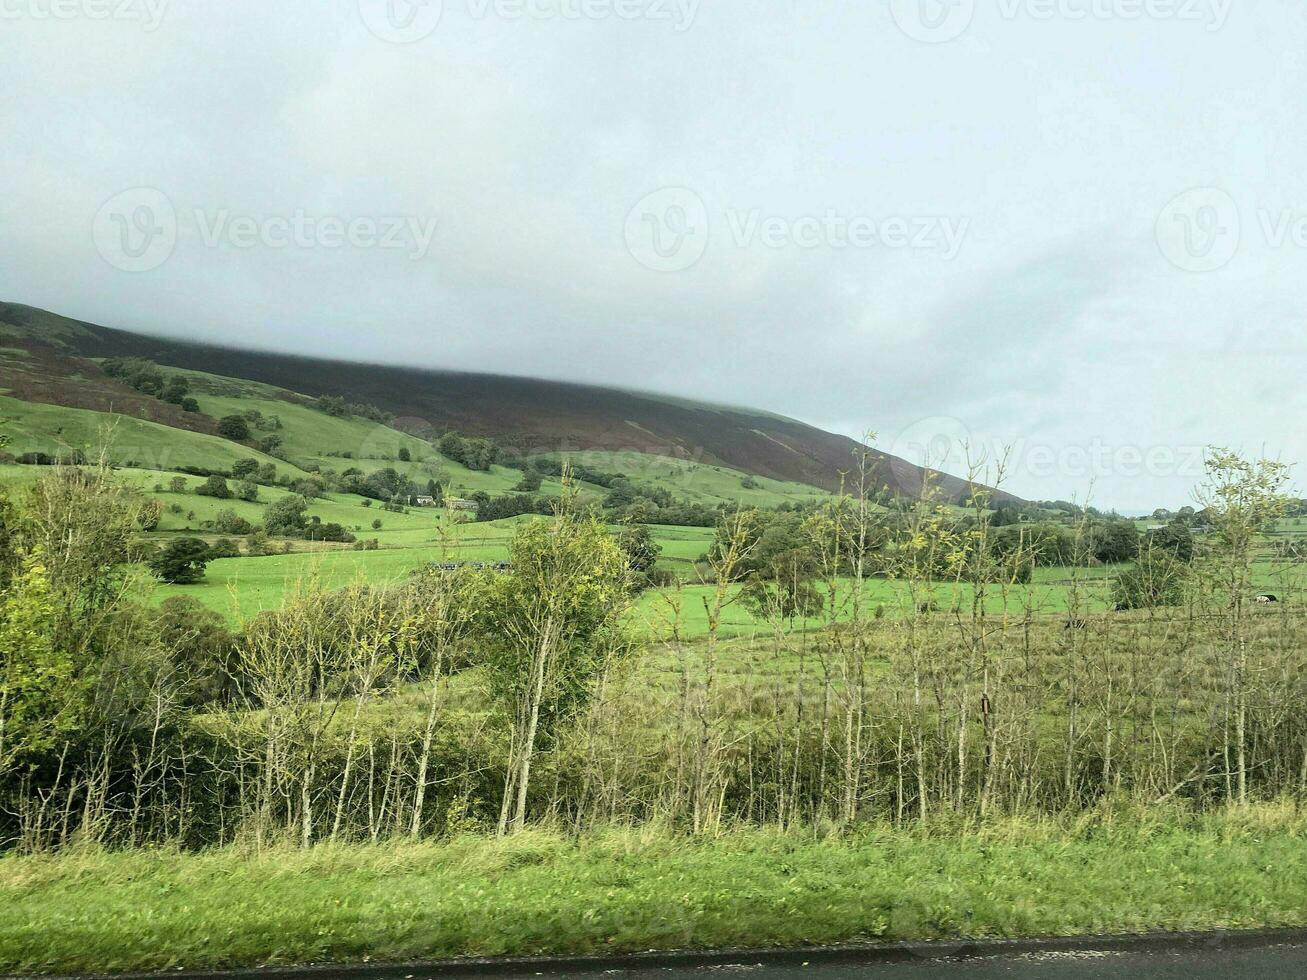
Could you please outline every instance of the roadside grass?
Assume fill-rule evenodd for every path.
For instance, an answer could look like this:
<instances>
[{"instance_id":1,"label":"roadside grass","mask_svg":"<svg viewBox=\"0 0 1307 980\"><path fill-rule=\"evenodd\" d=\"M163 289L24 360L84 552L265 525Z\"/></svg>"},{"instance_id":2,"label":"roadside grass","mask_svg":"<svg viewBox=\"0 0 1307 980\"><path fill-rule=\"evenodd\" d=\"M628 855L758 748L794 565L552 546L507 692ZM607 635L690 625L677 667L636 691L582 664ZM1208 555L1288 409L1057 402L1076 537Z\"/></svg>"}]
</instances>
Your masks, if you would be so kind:
<instances>
[{"instance_id":1,"label":"roadside grass","mask_svg":"<svg viewBox=\"0 0 1307 980\"><path fill-rule=\"evenodd\" d=\"M541 829L506 838L464 836L440 842L334 845L255 852L232 847L193 854L164 850L109 853L98 851L0 858L0 972L73 973L497 955L565 954L721 947L1291 926L1307 924L1307 822L1295 805L1272 803L1198 817L1173 810L1095 812L1070 821L1009 818L979 828L942 824L912 830L870 825L843 837L741 829L698 839L652 828L599 830L578 839Z\"/></svg>"}]
</instances>

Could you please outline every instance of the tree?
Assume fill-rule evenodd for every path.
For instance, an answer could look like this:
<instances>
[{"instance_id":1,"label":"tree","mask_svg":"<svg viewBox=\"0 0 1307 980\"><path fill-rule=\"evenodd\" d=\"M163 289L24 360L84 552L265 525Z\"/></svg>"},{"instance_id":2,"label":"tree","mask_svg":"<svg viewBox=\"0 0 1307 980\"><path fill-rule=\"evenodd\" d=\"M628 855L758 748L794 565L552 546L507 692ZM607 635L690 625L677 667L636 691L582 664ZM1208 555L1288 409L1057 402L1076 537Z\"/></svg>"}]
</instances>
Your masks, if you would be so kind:
<instances>
[{"instance_id":1,"label":"tree","mask_svg":"<svg viewBox=\"0 0 1307 980\"><path fill-rule=\"evenodd\" d=\"M1139 531L1134 522L1119 518L1112 518L1094 526L1092 540L1093 554L1095 558L1106 564L1122 563L1133 560L1138 552Z\"/></svg>"},{"instance_id":2,"label":"tree","mask_svg":"<svg viewBox=\"0 0 1307 980\"><path fill-rule=\"evenodd\" d=\"M398 451L398 460L407 462L411 460L411 455L410 450L406 447L400 447Z\"/></svg>"},{"instance_id":3,"label":"tree","mask_svg":"<svg viewBox=\"0 0 1307 980\"><path fill-rule=\"evenodd\" d=\"M223 534L242 535L250 533L253 529L252 523L237 514L233 509L223 509L216 514L213 523L214 529Z\"/></svg>"},{"instance_id":4,"label":"tree","mask_svg":"<svg viewBox=\"0 0 1307 980\"><path fill-rule=\"evenodd\" d=\"M268 506L264 514L264 527L267 534L272 536L293 537L301 536L307 520L305 513L309 505L308 500L296 493L281 498Z\"/></svg>"},{"instance_id":5,"label":"tree","mask_svg":"<svg viewBox=\"0 0 1307 980\"><path fill-rule=\"evenodd\" d=\"M175 476L170 478L169 483L169 491L178 494L185 492L187 483L186 478L182 476Z\"/></svg>"},{"instance_id":6,"label":"tree","mask_svg":"<svg viewBox=\"0 0 1307 980\"><path fill-rule=\"evenodd\" d=\"M66 694L73 677L73 663L54 641L55 607L47 572L38 555L31 553L0 599L0 774L16 762L22 762L52 746L61 730L70 724Z\"/></svg>"},{"instance_id":7,"label":"tree","mask_svg":"<svg viewBox=\"0 0 1307 980\"><path fill-rule=\"evenodd\" d=\"M628 566L633 572L646 573L654 567L662 550L660 545L655 542L648 526L641 524L633 524L623 527L617 538L618 544L627 557Z\"/></svg>"},{"instance_id":8,"label":"tree","mask_svg":"<svg viewBox=\"0 0 1307 980\"><path fill-rule=\"evenodd\" d=\"M539 491L542 485L543 479L542 474L532 468L523 472L522 478L519 481L513 488L514 492L527 493L535 493Z\"/></svg>"},{"instance_id":9,"label":"tree","mask_svg":"<svg viewBox=\"0 0 1307 980\"><path fill-rule=\"evenodd\" d=\"M210 557L208 545L200 539L187 537L173 540L157 555L149 563L152 572L163 581L172 584L192 584L201 580Z\"/></svg>"},{"instance_id":10,"label":"tree","mask_svg":"<svg viewBox=\"0 0 1307 980\"><path fill-rule=\"evenodd\" d=\"M232 671L235 648L235 638L225 625L222 617L191 596L172 596L161 604L158 611L157 627L164 649L168 650L184 706L198 707L221 700L234 689Z\"/></svg>"},{"instance_id":11,"label":"tree","mask_svg":"<svg viewBox=\"0 0 1307 980\"><path fill-rule=\"evenodd\" d=\"M233 441L242 442L250 439L251 433L248 421L242 415L228 415L219 420L217 427L218 434Z\"/></svg>"},{"instance_id":12,"label":"tree","mask_svg":"<svg viewBox=\"0 0 1307 980\"><path fill-rule=\"evenodd\" d=\"M139 523L143 531L153 531L157 529L163 514L163 504L156 499L151 498L143 503L139 518Z\"/></svg>"},{"instance_id":13,"label":"tree","mask_svg":"<svg viewBox=\"0 0 1307 980\"><path fill-rule=\"evenodd\" d=\"M1140 553L1157 552L1167 554L1183 563L1189 563L1194 557L1194 539L1190 529L1184 521L1174 520L1164 527L1151 530L1146 533L1141 544Z\"/></svg>"},{"instance_id":14,"label":"tree","mask_svg":"<svg viewBox=\"0 0 1307 980\"><path fill-rule=\"evenodd\" d=\"M231 499L232 493L224 477L215 474L210 477L195 490L196 494L221 499Z\"/></svg>"},{"instance_id":15,"label":"tree","mask_svg":"<svg viewBox=\"0 0 1307 980\"><path fill-rule=\"evenodd\" d=\"M254 458L245 458L237 461L231 465L231 476L235 479L254 479L259 469L260 465L258 460Z\"/></svg>"},{"instance_id":16,"label":"tree","mask_svg":"<svg viewBox=\"0 0 1307 980\"><path fill-rule=\"evenodd\" d=\"M173 404L182 405L185 398L189 395L190 387L188 379L180 375L173 375L168 380L160 396L161 400Z\"/></svg>"},{"instance_id":17,"label":"tree","mask_svg":"<svg viewBox=\"0 0 1307 980\"><path fill-rule=\"evenodd\" d=\"M540 743L552 744L562 724L588 701L595 681L626 647L621 618L629 599L627 557L604 526L593 518L576 518L568 490L564 493L553 521L532 520L516 528L510 547L512 571L485 577L480 634L487 656L491 693L511 718L509 764L499 822L500 832L519 829L524 823L533 761Z\"/></svg>"},{"instance_id":18,"label":"tree","mask_svg":"<svg viewBox=\"0 0 1307 980\"><path fill-rule=\"evenodd\" d=\"M1268 459L1250 461L1227 449L1214 447L1207 451L1205 462L1206 478L1195 494L1206 520L1213 528L1212 552L1206 572L1225 602L1224 640L1229 658L1228 697L1234 721L1234 738L1236 785L1232 793L1241 805L1247 802L1248 687L1252 667L1249 654L1248 609L1252 587L1252 568L1260 536L1271 528L1289 505L1284 490L1290 474L1287 465Z\"/></svg>"},{"instance_id":19,"label":"tree","mask_svg":"<svg viewBox=\"0 0 1307 980\"><path fill-rule=\"evenodd\" d=\"M237 485L235 493L238 498L244 501L250 502L254 502L258 500L259 489L257 484L249 480L241 480Z\"/></svg>"}]
</instances>

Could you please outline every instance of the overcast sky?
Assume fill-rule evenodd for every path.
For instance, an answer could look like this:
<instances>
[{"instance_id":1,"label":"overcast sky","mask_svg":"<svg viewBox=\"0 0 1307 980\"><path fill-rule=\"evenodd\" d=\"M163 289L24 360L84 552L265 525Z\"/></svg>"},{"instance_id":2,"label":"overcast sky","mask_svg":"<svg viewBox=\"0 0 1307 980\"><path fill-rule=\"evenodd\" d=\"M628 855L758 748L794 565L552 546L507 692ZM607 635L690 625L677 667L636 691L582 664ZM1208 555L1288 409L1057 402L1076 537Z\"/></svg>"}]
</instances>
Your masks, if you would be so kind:
<instances>
[{"instance_id":1,"label":"overcast sky","mask_svg":"<svg viewBox=\"0 0 1307 980\"><path fill-rule=\"evenodd\" d=\"M1297 0L575 0L330 0L326 3L255 0L0 0L0 297L127 329L329 356L551 377L655 390L765 408L852 435L874 428L883 447L909 456L967 438L974 447L1013 446L1009 489L1027 496L1086 498L1127 509L1186 503L1208 442L1298 461L1307 457L1304 306L1307 256L1307 5Z\"/></svg>"}]
</instances>

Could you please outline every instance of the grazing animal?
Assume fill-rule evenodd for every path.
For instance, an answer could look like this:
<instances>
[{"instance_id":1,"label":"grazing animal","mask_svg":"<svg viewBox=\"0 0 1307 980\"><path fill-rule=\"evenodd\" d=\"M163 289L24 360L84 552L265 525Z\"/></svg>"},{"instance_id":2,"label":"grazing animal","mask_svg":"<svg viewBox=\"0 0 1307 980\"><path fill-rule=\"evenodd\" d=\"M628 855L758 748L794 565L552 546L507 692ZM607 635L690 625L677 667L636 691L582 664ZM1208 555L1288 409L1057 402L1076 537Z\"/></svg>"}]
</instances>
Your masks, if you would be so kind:
<instances>
[{"instance_id":1,"label":"grazing animal","mask_svg":"<svg viewBox=\"0 0 1307 980\"><path fill-rule=\"evenodd\" d=\"M1074 618L1067 621L1064 625L1064 630L1083 629L1087 628L1087 624L1085 620L1077 618Z\"/></svg>"},{"instance_id":2,"label":"grazing animal","mask_svg":"<svg viewBox=\"0 0 1307 980\"><path fill-rule=\"evenodd\" d=\"M1264 594L1256 596L1255 601L1263 604L1274 603L1278 603L1279 601L1278 597L1272 594Z\"/></svg>"}]
</instances>

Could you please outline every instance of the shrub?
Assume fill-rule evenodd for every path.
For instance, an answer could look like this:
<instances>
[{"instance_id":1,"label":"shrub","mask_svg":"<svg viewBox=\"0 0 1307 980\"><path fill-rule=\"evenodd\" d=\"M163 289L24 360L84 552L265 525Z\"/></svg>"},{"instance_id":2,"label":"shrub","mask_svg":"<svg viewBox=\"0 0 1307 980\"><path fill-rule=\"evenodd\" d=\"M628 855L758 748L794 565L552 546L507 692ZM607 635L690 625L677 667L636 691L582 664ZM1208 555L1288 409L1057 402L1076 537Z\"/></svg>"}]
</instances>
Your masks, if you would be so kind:
<instances>
[{"instance_id":1,"label":"shrub","mask_svg":"<svg viewBox=\"0 0 1307 980\"><path fill-rule=\"evenodd\" d=\"M1116 610L1148 609L1178 605L1183 601L1185 584L1188 576L1188 567L1164 553L1149 552L1142 556L1136 565L1120 574L1113 585L1113 598Z\"/></svg>"}]
</instances>

